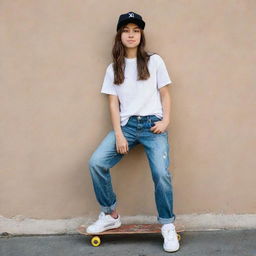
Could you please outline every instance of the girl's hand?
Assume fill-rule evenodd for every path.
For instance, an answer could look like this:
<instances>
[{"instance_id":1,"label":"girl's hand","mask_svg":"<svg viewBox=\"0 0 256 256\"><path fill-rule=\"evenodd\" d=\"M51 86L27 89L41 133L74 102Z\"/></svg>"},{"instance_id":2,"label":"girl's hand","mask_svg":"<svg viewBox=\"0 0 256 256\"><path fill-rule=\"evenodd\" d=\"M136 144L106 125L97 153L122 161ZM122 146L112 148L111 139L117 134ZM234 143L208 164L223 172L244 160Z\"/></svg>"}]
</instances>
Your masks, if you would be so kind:
<instances>
[{"instance_id":1,"label":"girl's hand","mask_svg":"<svg viewBox=\"0 0 256 256\"><path fill-rule=\"evenodd\" d=\"M168 126L169 122L164 120L160 120L162 121L153 122L156 124L154 126L149 129L154 133L160 134L161 133L165 132Z\"/></svg>"},{"instance_id":2,"label":"girl's hand","mask_svg":"<svg viewBox=\"0 0 256 256\"><path fill-rule=\"evenodd\" d=\"M123 134L119 134L121 135L116 136L116 149L118 153L123 154L127 154L129 150L128 143L124 135Z\"/></svg>"}]
</instances>

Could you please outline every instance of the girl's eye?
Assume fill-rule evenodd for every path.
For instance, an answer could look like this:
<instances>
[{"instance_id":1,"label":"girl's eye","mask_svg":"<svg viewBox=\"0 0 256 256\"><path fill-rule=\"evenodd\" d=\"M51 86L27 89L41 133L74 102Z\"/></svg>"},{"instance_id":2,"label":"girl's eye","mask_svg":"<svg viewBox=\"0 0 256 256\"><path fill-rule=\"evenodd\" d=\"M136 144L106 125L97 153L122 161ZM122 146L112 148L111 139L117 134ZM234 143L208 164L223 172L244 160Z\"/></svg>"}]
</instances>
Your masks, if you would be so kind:
<instances>
[{"instance_id":1,"label":"girl's eye","mask_svg":"<svg viewBox=\"0 0 256 256\"><path fill-rule=\"evenodd\" d=\"M127 30L123 30L123 32L130 32ZM135 32L140 32L140 30L135 30Z\"/></svg>"}]
</instances>

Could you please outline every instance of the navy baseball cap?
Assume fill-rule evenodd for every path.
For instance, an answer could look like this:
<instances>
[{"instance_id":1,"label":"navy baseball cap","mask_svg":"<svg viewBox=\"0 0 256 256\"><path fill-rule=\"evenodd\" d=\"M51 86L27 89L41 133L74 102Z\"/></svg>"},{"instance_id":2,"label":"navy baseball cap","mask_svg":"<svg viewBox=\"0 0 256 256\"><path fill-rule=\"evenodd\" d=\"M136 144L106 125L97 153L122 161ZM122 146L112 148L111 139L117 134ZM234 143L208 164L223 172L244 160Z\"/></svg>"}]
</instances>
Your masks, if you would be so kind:
<instances>
[{"instance_id":1,"label":"navy baseball cap","mask_svg":"<svg viewBox=\"0 0 256 256\"><path fill-rule=\"evenodd\" d=\"M141 15L138 14L134 12L130 11L130 12L123 14L120 15L118 21L116 30L118 31L120 27L129 23L134 23L139 26L144 31L145 23L142 19Z\"/></svg>"}]
</instances>

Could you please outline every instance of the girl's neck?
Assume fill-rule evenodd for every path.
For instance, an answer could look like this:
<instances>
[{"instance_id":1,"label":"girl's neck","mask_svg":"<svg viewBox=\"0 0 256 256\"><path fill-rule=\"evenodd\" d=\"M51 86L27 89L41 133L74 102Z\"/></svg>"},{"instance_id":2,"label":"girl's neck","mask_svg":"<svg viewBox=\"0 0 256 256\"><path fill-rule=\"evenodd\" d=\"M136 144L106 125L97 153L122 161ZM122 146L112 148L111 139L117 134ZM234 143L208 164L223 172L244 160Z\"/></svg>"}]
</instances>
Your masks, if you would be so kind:
<instances>
[{"instance_id":1,"label":"girl's neck","mask_svg":"<svg viewBox=\"0 0 256 256\"><path fill-rule=\"evenodd\" d=\"M126 49L126 56L124 57L129 58L136 58L137 56L137 48L134 48L130 49Z\"/></svg>"}]
</instances>

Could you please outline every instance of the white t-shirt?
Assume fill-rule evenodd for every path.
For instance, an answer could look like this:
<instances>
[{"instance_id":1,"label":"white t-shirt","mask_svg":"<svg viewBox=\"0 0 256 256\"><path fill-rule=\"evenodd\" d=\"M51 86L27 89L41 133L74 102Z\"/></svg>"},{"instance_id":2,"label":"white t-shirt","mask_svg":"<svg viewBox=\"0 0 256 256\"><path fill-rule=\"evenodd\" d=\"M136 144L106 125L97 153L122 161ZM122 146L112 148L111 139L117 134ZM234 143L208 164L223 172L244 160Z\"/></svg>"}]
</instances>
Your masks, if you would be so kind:
<instances>
[{"instance_id":1,"label":"white t-shirt","mask_svg":"<svg viewBox=\"0 0 256 256\"><path fill-rule=\"evenodd\" d=\"M167 70L164 62L160 55L154 53L150 58L148 62L148 66L150 77L146 80L137 80L137 58L125 58L125 78L123 83L119 85L115 85L113 82L114 80L113 63L110 63L107 68L106 71L101 91L101 93L116 95L118 96L120 103L120 114L121 126L123 126L127 123L130 116L135 115L139 115L143 116L148 115L155 115L161 118L163 117L163 112L159 90L160 88L164 86L172 83Z\"/></svg>"}]
</instances>

